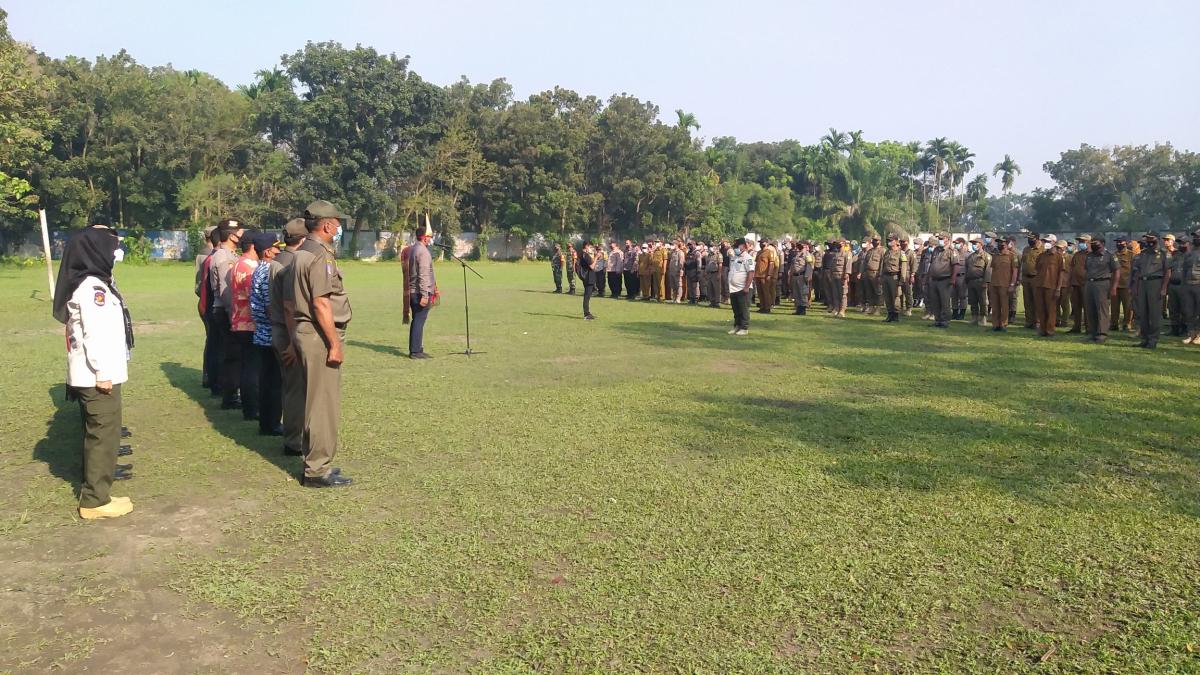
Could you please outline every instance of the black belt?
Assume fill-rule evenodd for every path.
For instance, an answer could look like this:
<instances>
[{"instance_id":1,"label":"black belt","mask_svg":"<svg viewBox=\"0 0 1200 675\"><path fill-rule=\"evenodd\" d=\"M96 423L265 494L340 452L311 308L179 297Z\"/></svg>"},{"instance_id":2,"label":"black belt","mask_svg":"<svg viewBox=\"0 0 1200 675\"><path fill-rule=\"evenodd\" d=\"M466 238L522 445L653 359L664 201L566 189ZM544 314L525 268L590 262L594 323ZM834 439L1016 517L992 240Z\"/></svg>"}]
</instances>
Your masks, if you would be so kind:
<instances>
[{"instance_id":1,"label":"black belt","mask_svg":"<svg viewBox=\"0 0 1200 675\"><path fill-rule=\"evenodd\" d=\"M334 325L336 329L343 330L347 328L349 322L335 322Z\"/></svg>"},{"instance_id":2,"label":"black belt","mask_svg":"<svg viewBox=\"0 0 1200 675\"><path fill-rule=\"evenodd\" d=\"M1164 277L1160 275L1161 276L1141 276L1140 279L1144 281L1149 280L1156 280L1161 279Z\"/></svg>"},{"instance_id":3,"label":"black belt","mask_svg":"<svg viewBox=\"0 0 1200 675\"><path fill-rule=\"evenodd\" d=\"M1090 282L1095 281L1107 281L1111 280L1111 276L1107 277L1094 277L1088 278L1089 283Z\"/></svg>"}]
</instances>

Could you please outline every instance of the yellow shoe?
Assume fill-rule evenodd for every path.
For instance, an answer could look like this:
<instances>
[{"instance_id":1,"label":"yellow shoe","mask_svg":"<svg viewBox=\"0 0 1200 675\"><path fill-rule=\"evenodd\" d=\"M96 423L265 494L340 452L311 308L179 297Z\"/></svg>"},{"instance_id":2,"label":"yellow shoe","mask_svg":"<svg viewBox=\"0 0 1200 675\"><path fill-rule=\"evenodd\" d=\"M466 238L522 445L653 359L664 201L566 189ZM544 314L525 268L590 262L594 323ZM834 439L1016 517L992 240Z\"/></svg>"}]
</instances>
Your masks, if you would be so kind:
<instances>
[{"instance_id":1,"label":"yellow shoe","mask_svg":"<svg viewBox=\"0 0 1200 675\"><path fill-rule=\"evenodd\" d=\"M109 518L114 518L126 515L133 511L133 505L131 501L128 497L120 497L111 499L109 503L99 507L91 508L79 507L79 513L80 517L85 520L93 520Z\"/></svg>"}]
</instances>

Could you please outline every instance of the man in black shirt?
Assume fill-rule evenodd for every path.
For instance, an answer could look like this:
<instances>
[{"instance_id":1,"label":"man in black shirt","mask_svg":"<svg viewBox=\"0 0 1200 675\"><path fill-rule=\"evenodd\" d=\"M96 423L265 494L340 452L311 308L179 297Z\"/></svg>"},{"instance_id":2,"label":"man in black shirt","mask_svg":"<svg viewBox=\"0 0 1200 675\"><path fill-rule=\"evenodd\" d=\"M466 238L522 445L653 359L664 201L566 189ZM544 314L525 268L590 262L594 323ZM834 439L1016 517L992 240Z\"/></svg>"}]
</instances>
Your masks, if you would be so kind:
<instances>
[{"instance_id":1,"label":"man in black shirt","mask_svg":"<svg viewBox=\"0 0 1200 675\"><path fill-rule=\"evenodd\" d=\"M596 319L590 311L590 300L596 289L595 268L595 251L591 242L585 242L582 250L582 254L579 258L579 274L584 287L583 304L584 319L588 321Z\"/></svg>"}]
</instances>

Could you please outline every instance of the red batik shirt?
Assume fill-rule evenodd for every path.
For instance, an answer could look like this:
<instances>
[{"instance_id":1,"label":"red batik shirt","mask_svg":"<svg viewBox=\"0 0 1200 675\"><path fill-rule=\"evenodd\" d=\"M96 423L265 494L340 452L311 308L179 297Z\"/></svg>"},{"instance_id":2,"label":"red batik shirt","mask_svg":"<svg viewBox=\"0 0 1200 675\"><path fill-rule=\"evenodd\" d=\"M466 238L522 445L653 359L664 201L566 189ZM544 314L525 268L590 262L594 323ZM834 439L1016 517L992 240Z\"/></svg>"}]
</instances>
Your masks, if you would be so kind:
<instances>
[{"instance_id":1,"label":"red batik shirt","mask_svg":"<svg viewBox=\"0 0 1200 675\"><path fill-rule=\"evenodd\" d=\"M230 310L231 330L253 332L256 328L251 314L250 301L253 274L257 266L257 261L242 255L230 269L230 287L232 299L232 306Z\"/></svg>"}]
</instances>

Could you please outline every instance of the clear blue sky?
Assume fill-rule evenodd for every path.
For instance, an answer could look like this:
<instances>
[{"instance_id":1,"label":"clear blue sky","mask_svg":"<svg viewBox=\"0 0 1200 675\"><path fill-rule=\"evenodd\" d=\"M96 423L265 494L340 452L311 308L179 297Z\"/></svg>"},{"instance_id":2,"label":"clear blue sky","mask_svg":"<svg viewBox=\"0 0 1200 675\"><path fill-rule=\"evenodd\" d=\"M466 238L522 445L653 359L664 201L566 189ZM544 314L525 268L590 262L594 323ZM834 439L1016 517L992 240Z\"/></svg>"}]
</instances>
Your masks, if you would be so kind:
<instances>
[{"instance_id":1,"label":"clear blue sky","mask_svg":"<svg viewBox=\"0 0 1200 675\"><path fill-rule=\"evenodd\" d=\"M1040 165L1083 142L1097 145L1166 142L1200 151L1200 1L1116 0L901 1L877 0L742 2L623 0L587 3L567 0L442 0L417 3L374 0L267 2L128 0L10 0L5 3L13 36L53 56L111 54L125 47L140 63L206 70L231 85L244 83L308 41L334 40L412 56L412 68L431 83L448 84L463 74L475 82L507 77L519 98L558 85L603 98L623 91L658 104L668 120L679 107L697 115L704 138L731 135L745 141L792 138L811 144L831 126L844 130L862 129L867 139L923 140L948 135L976 152L977 169L989 168L1010 152L1025 171L1016 184L1019 192L1049 183Z\"/></svg>"}]
</instances>

